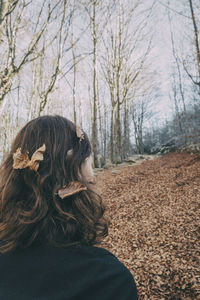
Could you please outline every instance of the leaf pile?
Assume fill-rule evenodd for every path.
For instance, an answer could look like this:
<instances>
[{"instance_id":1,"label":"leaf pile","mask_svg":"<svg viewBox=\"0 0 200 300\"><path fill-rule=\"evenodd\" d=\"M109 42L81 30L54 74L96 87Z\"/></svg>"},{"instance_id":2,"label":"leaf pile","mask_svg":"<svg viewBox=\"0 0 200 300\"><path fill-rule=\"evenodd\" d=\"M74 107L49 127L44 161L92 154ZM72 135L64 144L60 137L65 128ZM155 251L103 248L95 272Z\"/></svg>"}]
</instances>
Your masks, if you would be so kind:
<instances>
[{"instance_id":1,"label":"leaf pile","mask_svg":"<svg viewBox=\"0 0 200 300\"><path fill-rule=\"evenodd\" d=\"M134 276L137 286L140 299L162 300L167 299L195 300L200 299L200 197L200 154L172 153L151 161L147 161L135 166L119 167L114 170L105 170L98 174L97 187L107 206L107 215L111 223L108 237L103 241L101 246L106 248L114 254L127 266Z\"/></svg>"}]
</instances>

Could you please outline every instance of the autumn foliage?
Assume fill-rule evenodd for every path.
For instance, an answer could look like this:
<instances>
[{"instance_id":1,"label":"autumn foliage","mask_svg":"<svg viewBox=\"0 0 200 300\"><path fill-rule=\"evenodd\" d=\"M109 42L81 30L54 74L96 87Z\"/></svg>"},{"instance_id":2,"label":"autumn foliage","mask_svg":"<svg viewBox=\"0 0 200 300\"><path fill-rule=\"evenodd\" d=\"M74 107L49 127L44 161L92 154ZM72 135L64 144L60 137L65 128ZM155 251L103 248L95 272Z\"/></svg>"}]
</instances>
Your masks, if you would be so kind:
<instances>
[{"instance_id":1,"label":"autumn foliage","mask_svg":"<svg viewBox=\"0 0 200 300\"><path fill-rule=\"evenodd\" d=\"M135 278L140 299L162 300L167 299L180 300L200 299L200 226L200 154L194 154L174 153L163 156L153 161L147 161L135 166L119 167L113 173L113 169L102 171L98 176L98 188L104 198L107 205L107 214L111 222L109 235L101 245L115 254L130 270Z\"/></svg>"}]
</instances>

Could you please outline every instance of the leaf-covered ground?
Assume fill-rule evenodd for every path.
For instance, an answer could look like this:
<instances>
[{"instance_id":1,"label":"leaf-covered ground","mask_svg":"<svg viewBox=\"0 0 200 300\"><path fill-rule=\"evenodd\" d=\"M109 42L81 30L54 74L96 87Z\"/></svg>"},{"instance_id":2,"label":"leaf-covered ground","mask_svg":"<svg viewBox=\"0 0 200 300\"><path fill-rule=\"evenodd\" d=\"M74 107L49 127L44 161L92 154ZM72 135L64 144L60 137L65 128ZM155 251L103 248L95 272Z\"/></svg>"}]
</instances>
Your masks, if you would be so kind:
<instances>
[{"instance_id":1,"label":"leaf-covered ground","mask_svg":"<svg viewBox=\"0 0 200 300\"><path fill-rule=\"evenodd\" d=\"M200 154L172 153L151 161L146 161L139 165L116 168L102 171L98 173L97 187L107 206L107 215L111 222L108 236L101 245L113 253L129 268L134 276L137 286L140 299L161 300L168 299L195 300L200 299L200 180Z\"/></svg>"}]
</instances>

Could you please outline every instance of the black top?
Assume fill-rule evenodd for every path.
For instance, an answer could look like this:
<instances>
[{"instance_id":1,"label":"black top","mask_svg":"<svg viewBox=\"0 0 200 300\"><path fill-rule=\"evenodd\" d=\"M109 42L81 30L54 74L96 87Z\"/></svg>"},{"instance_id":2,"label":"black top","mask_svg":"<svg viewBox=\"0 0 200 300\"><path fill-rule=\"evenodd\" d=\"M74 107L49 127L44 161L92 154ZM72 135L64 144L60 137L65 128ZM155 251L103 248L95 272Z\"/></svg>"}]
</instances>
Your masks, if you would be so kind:
<instances>
[{"instance_id":1,"label":"black top","mask_svg":"<svg viewBox=\"0 0 200 300\"><path fill-rule=\"evenodd\" d=\"M30 248L22 251L16 251L12 253L0 255L0 299L5 300L84 300L137 300L137 293L135 283L133 277L126 267L112 254L106 250L101 248L83 246L66 248L59 248L47 246L38 246L40 247Z\"/></svg>"}]
</instances>

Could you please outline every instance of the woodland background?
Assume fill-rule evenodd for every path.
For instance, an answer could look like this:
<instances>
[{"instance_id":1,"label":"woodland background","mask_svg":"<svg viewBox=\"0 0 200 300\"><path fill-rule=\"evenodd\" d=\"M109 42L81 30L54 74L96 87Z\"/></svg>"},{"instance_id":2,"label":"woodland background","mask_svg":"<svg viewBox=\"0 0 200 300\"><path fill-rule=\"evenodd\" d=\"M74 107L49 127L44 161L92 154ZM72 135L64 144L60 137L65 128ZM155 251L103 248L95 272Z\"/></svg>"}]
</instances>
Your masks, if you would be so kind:
<instances>
[{"instance_id":1,"label":"woodland background","mask_svg":"<svg viewBox=\"0 0 200 300\"><path fill-rule=\"evenodd\" d=\"M136 281L140 298L154 300L175 299L180 300L200 299L199 279L199 228L200 162L199 157L200 143L200 0L45 0L0 0L0 161L6 155L17 132L25 123L33 118L47 114L59 114L70 119L87 132L92 143L94 158L94 166L98 168L98 187L107 205L107 214L111 221L109 236L101 245L112 251L132 272ZM174 153L137 165L132 158L134 154L152 154L173 151L187 151L191 149L197 154ZM115 169L116 163L131 164L127 166L121 164ZM100 167L111 166L107 171Z\"/></svg>"},{"instance_id":2,"label":"woodland background","mask_svg":"<svg viewBox=\"0 0 200 300\"><path fill-rule=\"evenodd\" d=\"M167 1L159 0L103 0L0 0L0 137L1 143L0 158L4 157L16 132L29 120L42 114L60 114L72 120L87 132L92 142L95 166L101 166L108 159L114 162L121 162L133 153L156 152L163 145L167 144L173 147L199 142L200 110L200 32L200 5L198 0Z\"/></svg>"}]
</instances>

